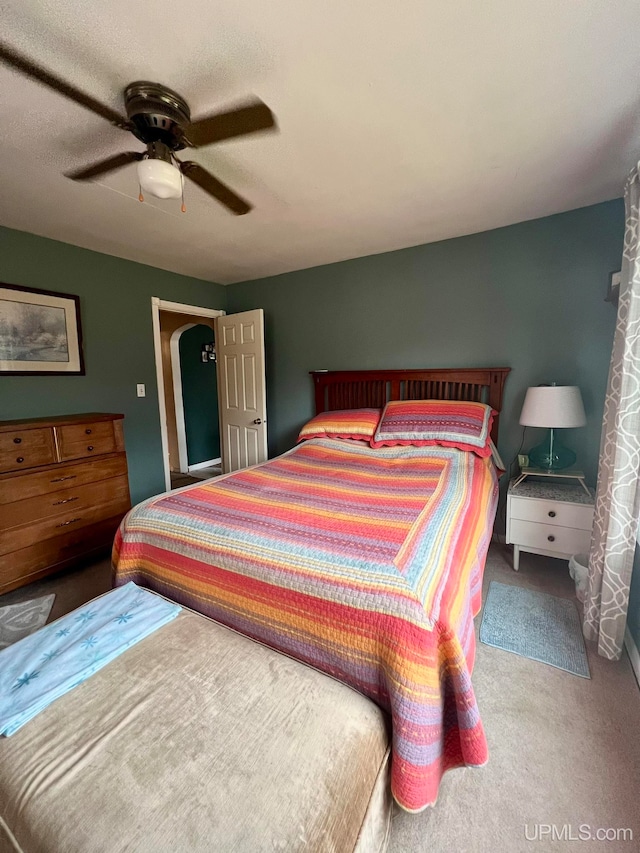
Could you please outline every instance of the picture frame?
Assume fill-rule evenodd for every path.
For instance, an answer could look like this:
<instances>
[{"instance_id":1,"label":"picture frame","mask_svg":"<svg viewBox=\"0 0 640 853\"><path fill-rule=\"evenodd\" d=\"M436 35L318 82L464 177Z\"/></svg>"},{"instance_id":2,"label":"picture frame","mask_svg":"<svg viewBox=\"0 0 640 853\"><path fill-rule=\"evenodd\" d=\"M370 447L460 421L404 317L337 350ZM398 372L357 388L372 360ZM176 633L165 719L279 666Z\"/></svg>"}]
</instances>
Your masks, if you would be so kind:
<instances>
[{"instance_id":1,"label":"picture frame","mask_svg":"<svg viewBox=\"0 0 640 853\"><path fill-rule=\"evenodd\" d=\"M621 270L610 273L607 295L604 300L613 304L616 306L618 305L619 296L621 279Z\"/></svg>"},{"instance_id":2,"label":"picture frame","mask_svg":"<svg viewBox=\"0 0 640 853\"><path fill-rule=\"evenodd\" d=\"M85 375L79 297L75 295L10 284L0 283L0 375Z\"/></svg>"}]
</instances>

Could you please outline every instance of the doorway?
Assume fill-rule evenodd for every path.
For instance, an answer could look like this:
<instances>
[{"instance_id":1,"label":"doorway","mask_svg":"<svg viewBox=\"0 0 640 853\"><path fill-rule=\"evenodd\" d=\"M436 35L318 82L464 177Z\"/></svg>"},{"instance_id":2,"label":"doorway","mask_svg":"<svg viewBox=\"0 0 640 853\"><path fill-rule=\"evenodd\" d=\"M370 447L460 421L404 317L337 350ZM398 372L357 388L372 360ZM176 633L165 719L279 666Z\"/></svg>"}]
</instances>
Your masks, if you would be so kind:
<instances>
[{"instance_id":1,"label":"doorway","mask_svg":"<svg viewBox=\"0 0 640 853\"><path fill-rule=\"evenodd\" d=\"M163 301L154 296L152 300L152 310L165 482L165 489L169 490L200 481L222 473L217 392L216 361L211 358L215 337L214 317L225 315L223 311Z\"/></svg>"}]
</instances>

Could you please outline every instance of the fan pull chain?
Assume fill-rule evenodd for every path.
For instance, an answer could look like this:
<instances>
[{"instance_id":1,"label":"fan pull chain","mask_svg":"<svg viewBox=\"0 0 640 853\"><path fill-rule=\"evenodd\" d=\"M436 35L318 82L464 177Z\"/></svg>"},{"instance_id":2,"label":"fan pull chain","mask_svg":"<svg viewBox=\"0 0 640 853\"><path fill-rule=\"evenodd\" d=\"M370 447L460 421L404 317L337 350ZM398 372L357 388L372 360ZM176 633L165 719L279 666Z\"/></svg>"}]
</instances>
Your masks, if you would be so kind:
<instances>
[{"instance_id":1,"label":"fan pull chain","mask_svg":"<svg viewBox=\"0 0 640 853\"><path fill-rule=\"evenodd\" d=\"M184 197L184 177L181 173L181 184L182 194L181 201L182 199L181 207L181 211L182 213L186 213L186 207Z\"/></svg>"},{"instance_id":2,"label":"fan pull chain","mask_svg":"<svg viewBox=\"0 0 640 853\"><path fill-rule=\"evenodd\" d=\"M139 194L138 198L139 202L144 202L144 197L142 191L141 185L139 183Z\"/></svg>"}]
</instances>

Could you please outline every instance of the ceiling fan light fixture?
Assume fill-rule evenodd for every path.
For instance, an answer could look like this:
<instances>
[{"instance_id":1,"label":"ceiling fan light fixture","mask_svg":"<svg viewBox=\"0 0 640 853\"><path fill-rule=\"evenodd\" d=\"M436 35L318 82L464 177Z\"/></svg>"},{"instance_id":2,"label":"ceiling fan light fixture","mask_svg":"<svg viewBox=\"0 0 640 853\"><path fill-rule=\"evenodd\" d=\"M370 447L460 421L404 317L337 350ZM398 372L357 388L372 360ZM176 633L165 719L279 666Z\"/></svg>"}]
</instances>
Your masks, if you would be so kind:
<instances>
[{"instance_id":1,"label":"ceiling fan light fixture","mask_svg":"<svg viewBox=\"0 0 640 853\"><path fill-rule=\"evenodd\" d=\"M142 191L161 199L178 198L182 196L182 176L178 168L172 164L160 159L147 158L137 163L138 179Z\"/></svg>"}]
</instances>

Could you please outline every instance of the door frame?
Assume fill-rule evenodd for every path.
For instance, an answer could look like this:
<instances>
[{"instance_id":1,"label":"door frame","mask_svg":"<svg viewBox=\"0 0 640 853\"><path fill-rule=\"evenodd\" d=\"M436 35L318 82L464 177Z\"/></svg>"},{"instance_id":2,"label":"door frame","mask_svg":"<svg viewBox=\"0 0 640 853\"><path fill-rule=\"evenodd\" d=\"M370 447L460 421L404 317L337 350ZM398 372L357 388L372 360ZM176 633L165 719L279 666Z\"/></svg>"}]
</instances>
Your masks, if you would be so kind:
<instances>
[{"instance_id":1,"label":"door frame","mask_svg":"<svg viewBox=\"0 0 640 853\"><path fill-rule=\"evenodd\" d=\"M160 310L168 311L172 313L197 315L206 318L211 318L226 315L226 310L208 308L163 300L158 297L152 296L151 301L154 349L155 362L162 451L165 485L165 490L170 492L171 486L167 422L166 403L164 388L160 330Z\"/></svg>"}]
</instances>

